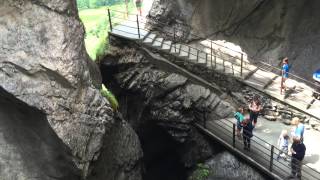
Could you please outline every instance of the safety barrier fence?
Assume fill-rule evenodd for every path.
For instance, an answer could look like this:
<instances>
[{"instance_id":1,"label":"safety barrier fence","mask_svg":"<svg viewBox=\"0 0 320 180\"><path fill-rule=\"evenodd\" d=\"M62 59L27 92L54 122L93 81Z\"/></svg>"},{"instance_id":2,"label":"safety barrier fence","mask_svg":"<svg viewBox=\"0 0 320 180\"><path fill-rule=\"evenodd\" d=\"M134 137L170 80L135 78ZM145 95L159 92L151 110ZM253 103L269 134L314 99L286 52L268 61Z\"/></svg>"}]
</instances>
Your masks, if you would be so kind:
<instances>
[{"instance_id":1,"label":"safety barrier fence","mask_svg":"<svg viewBox=\"0 0 320 180\"><path fill-rule=\"evenodd\" d=\"M211 48L209 53L201 49L188 45L177 42L179 41L176 29L172 32L162 29L160 32L172 37L164 37L167 39L160 40L148 36L150 32L154 30L153 28L148 26L145 18L137 15L129 15L129 18L122 18L124 13L122 12L108 9L110 31L114 30L135 36L139 39L143 41L150 39L152 44L157 43L161 46L169 46L168 50L172 53L175 53L182 58L195 61L196 62L203 62L206 66L215 68L219 65L226 69L228 69L234 74L238 73L240 76L244 78L244 71L249 72L253 70L249 67L257 65L243 60L243 55L240 51L240 58L239 58L221 53L217 53L215 49ZM280 150L275 146L256 136L253 136L251 143L251 150L250 152L242 150L243 146L242 140L239 139L236 135L236 127L234 123L226 119L222 121L220 120L210 124L204 123L201 127L208 130L222 139L227 144L249 156L269 171L277 175L282 178L289 176L291 171L291 166L288 161L282 161L284 160L277 161L277 156ZM303 179L320 179L320 173L306 165L303 165L302 172ZM311 82L292 74L290 75L306 83L313 85ZM263 62L262 65L267 66L274 70L279 71L279 69ZM118 23L127 28L127 31L117 27ZM226 66L225 63L231 63L231 66ZM124 25L123 21L130 22L125 24ZM168 39L169 39L173 42L169 43ZM226 56L233 58L226 58ZM213 45L215 43L211 41Z\"/></svg>"},{"instance_id":2,"label":"safety barrier fence","mask_svg":"<svg viewBox=\"0 0 320 180\"><path fill-rule=\"evenodd\" d=\"M233 51L232 49L220 45L210 40L209 41L211 45L209 52L187 44L180 43L181 39L180 37L183 30L176 30L174 27L172 31L157 28L157 32L167 35L161 41L157 38L152 39L146 34L142 34L142 32L154 32L154 28L149 26L145 17L137 15L130 14L128 19L123 16L128 13L108 9L109 24L111 31L114 30L137 36L138 39L142 40L150 39L152 43L157 43L163 46L169 46L172 54L173 52L182 59L186 60L186 62L194 62L201 63L214 70L218 68L225 72L228 72L236 76L246 79L250 73L255 71L260 68L274 73L281 72L281 69L268 64L264 62L252 63L244 60L244 53L235 50L234 53L238 53L240 57L232 55L218 51L212 47L213 45L222 47L228 49L229 51ZM298 81L303 83L312 88L312 93L319 93L313 89L320 89L320 86L310 81L290 73L290 77ZM313 103L319 100L314 99L310 102L305 99L301 99L300 104L303 104L307 110ZM125 26L127 30L119 29L116 25L123 21L130 22L127 24L121 23L121 26ZM256 73L257 78L264 79L270 78L263 74ZM302 91L301 90L300 94L306 96L313 96ZM274 78L267 84L270 85L278 79ZM172 40L170 42L165 40Z\"/></svg>"},{"instance_id":3,"label":"safety barrier fence","mask_svg":"<svg viewBox=\"0 0 320 180\"><path fill-rule=\"evenodd\" d=\"M250 150L246 150L242 147L244 147L242 136L237 136L237 128L236 124L229 119L223 119L219 120L215 120L206 122L198 123L197 124L201 129L206 130L220 138L224 143L229 144L232 148L237 150L243 154L245 158L251 159L263 167L265 171L269 171L270 174L276 174L279 178L284 179L291 175L292 166L299 168L299 165L291 164L292 157L287 154L285 159L281 156L278 160L278 155L280 154L281 150L276 147L263 139L255 135L253 129L253 136L251 140ZM302 179L315 180L320 180L320 173L307 165L303 164L301 169ZM290 152L290 145L289 150Z\"/></svg>"}]
</instances>

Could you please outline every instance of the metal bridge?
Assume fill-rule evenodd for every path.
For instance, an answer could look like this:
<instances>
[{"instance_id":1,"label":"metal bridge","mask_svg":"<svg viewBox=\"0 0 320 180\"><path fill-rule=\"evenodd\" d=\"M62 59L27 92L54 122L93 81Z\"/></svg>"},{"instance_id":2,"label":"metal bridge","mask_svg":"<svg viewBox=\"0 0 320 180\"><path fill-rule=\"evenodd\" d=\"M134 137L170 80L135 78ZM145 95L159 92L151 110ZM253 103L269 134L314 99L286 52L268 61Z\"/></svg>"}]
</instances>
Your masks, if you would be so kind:
<instances>
[{"instance_id":1,"label":"metal bridge","mask_svg":"<svg viewBox=\"0 0 320 180\"><path fill-rule=\"evenodd\" d=\"M313 117L320 121L320 101L314 98L313 95L319 87L311 82L292 74L288 75L295 86L294 91L290 91L283 95L280 94L281 78L279 75L280 69L262 62L253 64L248 61L241 52L224 53L232 50L214 43L213 41L207 40L202 47L191 45L181 42L181 37L183 37L185 32L180 29L169 32L162 29L154 29L148 26L145 18L137 15L130 15L126 19L126 13L112 10L108 10L110 30L110 35L119 37L136 42L146 47L155 49L171 55L184 62L197 64L212 70L233 76L247 85L287 105ZM229 119L223 119L219 120L214 120L196 124L198 128L209 136L217 140L230 150L269 175L275 179L284 179L290 175L291 169L289 162L275 160L279 150L275 146L256 136L252 137L251 152L244 151L241 140L236 137L235 132L235 126L233 120ZM307 165L303 165L302 171L303 179L320 180L320 173ZM221 49L226 49L226 52L217 51L217 46ZM188 34L189 37L194 35Z\"/></svg>"}]
</instances>

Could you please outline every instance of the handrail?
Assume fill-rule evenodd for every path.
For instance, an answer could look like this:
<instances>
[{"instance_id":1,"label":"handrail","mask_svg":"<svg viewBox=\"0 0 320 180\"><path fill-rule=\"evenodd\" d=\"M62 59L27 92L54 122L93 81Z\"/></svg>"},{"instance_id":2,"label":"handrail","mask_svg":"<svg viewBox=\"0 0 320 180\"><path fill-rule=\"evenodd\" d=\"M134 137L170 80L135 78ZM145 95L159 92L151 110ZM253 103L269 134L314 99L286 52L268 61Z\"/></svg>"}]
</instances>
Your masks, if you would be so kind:
<instances>
[{"instance_id":1,"label":"handrail","mask_svg":"<svg viewBox=\"0 0 320 180\"><path fill-rule=\"evenodd\" d=\"M236 50L229 48L220 44L214 42L214 41L208 39L206 40L218 46L229 50L236 53L239 53L240 56L243 55L243 52L240 52ZM290 74L290 75L300 80L309 83L307 84L312 84L313 87L317 87L320 88L320 86L304 78L291 73ZM199 39L203 39L204 38L197 35L193 34L189 32L189 33L183 29L179 28L179 30L185 32L182 34L188 34L194 37ZM154 21L158 24L163 25L167 25L167 24L160 21L152 20ZM265 65L267 65L273 68L278 69L280 68L278 68L264 62L262 63ZM115 10L111 10L118 13L124 13L126 12ZM147 21L145 16L138 16L140 17L146 21ZM236 58L240 60L240 58L233 56L229 54L231 57ZM183 26L187 26L186 24L180 23L179 24ZM222 53L227 54L227 53L222 52ZM135 14L130 14L133 15ZM145 21L144 23L146 24ZM252 56L251 58L253 59ZM261 60L260 62L262 62Z\"/></svg>"},{"instance_id":2,"label":"handrail","mask_svg":"<svg viewBox=\"0 0 320 180\"><path fill-rule=\"evenodd\" d=\"M253 134L253 136L251 139L251 152L256 152L254 159L257 161L262 163L261 165L265 164L265 166L270 165L270 171L274 172L276 171L284 178L289 175L291 168L288 164L288 162L276 161L278 155L281 150L257 136ZM217 135L221 137L223 135L225 143L232 144L227 142L234 142L233 147L241 151L242 146L242 142L235 136L235 131L236 127L235 123L227 119L222 119L220 120L216 120L212 126L217 126L214 132L207 127L209 125L201 125L205 123L199 123L198 125ZM319 172L312 168L307 165L303 165L302 172L302 176L307 179L320 179L320 172ZM284 175L279 173L287 171ZM232 124L233 128L230 128L231 126Z\"/></svg>"},{"instance_id":3,"label":"handrail","mask_svg":"<svg viewBox=\"0 0 320 180\"><path fill-rule=\"evenodd\" d=\"M254 136L255 137L251 140L253 148L261 155L256 157L256 160L259 161L263 160L265 163L259 162L269 167L265 167L271 172L273 172L278 169L282 172L288 168L287 164L281 162L275 161L275 153L281 151L276 147L275 147L261 138ZM219 57L224 62L226 61L231 63L232 70L234 74L235 69L233 69L233 65L235 65L238 63L225 60L222 56L215 53L208 53L200 49L184 44L178 44L174 40L171 45L174 43L175 48L178 45L180 46L178 51L179 55L182 52L186 53L190 58L190 54L196 57L198 62L199 58L203 59L199 54L200 52L206 55L205 56L206 64L208 60L208 56L210 56L211 64L212 66L212 56ZM229 120L223 119L227 122L222 121L222 126L218 122L217 125L221 127L216 130L223 132L218 135L225 136L230 139L233 143L234 148L238 148L237 145L239 142L235 136L235 124ZM306 175L314 179L319 179L320 173L308 166L304 165L302 170L305 178ZM148 28L146 29L139 27L139 20L137 15L137 27L127 26L129 25L122 25L130 28L134 28L138 29L138 34L129 32L123 31L127 33L140 36L140 32L139 29L144 30L151 30ZM110 29L121 31L122 30L112 26L111 15L110 11L108 10L109 17ZM162 41L158 41L157 38L151 39L153 38L145 37L153 40L153 42L158 42L162 44L170 45L171 44L166 44L164 40ZM169 32L163 31L163 32L171 34L175 37L175 32ZM189 47L187 52L181 46ZM310 173L310 171L319 175L317 177ZM191 48L196 51L196 53L190 52ZM246 66L242 66L241 71L246 68ZM268 148L264 145L267 144L271 149ZM232 128L233 129L229 131L228 128ZM226 67L223 65L224 69ZM232 126L229 125L232 124ZM134 22L136 21L131 21Z\"/></svg>"},{"instance_id":4,"label":"handrail","mask_svg":"<svg viewBox=\"0 0 320 180\"><path fill-rule=\"evenodd\" d=\"M211 65L213 68L213 59L215 60L214 62L215 68L217 65L221 65L223 71L228 71L235 75L235 73L240 73L240 77L243 77L243 72L245 69L248 73L249 72L251 71L249 67L246 66L255 66L258 64L256 63L251 63L243 60L243 57L240 59L237 57L232 56L229 54L221 52L216 53L218 52L215 50L213 52L212 48L210 53L208 53L202 49L199 49L190 45L184 44L182 45L188 47L189 51L191 51L191 49L196 51L197 53L196 55L191 52L188 52L183 49L179 48L179 53L183 52L188 54L188 58L191 55L196 56L197 63L199 60L204 58L198 56L200 55L198 54L202 53L206 55L205 58L206 63L210 60ZM115 17L114 12L111 16L116 19L120 19L125 20L132 22L137 22L137 26L140 24L144 25L144 28L138 27L138 28L138 32L140 28L142 30L152 31L154 29L151 27L145 26L148 24L143 21L147 21L139 20L139 17L145 18L142 16L134 15L138 18L135 20L131 20L131 19ZM167 30L163 30L160 32L164 33L173 39L173 41L175 49L176 49L177 45L176 33L176 29L174 27L173 32L171 32ZM304 105L306 109L310 108L311 104L308 100L308 102L304 99L300 103ZM281 71L277 68L263 62L258 63L260 64L264 64L262 65L268 66L278 71ZM137 28L137 27L125 25L123 23L122 26L126 26L130 28ZM226 66L224 62L230 62L231 64L230 66ZM222 63L216 62L217 58L222 60ZM256 73L256 75L261 77L263 78L267 78L264 76ZM309 94L305 94L304 92L298 92L301 94L309 96ZM110 28L111 26L112 28L112 23L109 17ZM310 85L310 82L299 77L302 80L309 83ZM131 33L129 33L140 36L140 32L137 33L139 34ZM275 82L275 79L272 79L270 83ZM112 10L118 13L123 13L123 12ZM110 10L108 10L108 14L111 14ZM263 69L261 65L260 66L256 68L260 68ZM227 60L225 56L225 55L228 55ZM290 74L294 77L295 75ZM163 42L159 42L162 43L163 45ZM156 41L158 40L153 40ZM266 70L269 71L271 70Z\"/></svg>"}]
</instances>

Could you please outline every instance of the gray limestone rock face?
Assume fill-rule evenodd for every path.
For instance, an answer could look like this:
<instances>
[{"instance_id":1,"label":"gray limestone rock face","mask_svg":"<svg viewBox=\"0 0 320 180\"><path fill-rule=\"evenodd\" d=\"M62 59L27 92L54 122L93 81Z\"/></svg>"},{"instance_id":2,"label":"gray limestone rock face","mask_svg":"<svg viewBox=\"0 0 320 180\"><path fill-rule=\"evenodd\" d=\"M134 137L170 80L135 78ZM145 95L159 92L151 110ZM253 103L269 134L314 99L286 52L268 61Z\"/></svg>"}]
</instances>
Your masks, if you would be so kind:
<instances>
[{"instance_id":1,"label":"gray limestone rock face","mask_svg":"<svg viewBox=\"0 0 320 180\"><path fill-rule=\"evenodd\" d=\"M262 61L279 67L280 60L287 55L292 66L291 72L308 79L312 79L312 73L320 67L319 55L320 39L320 24L318 20L320 13L318 10L320 7L320 2L316 0L286 1L270 0L241 1L225 0L188 0L184 1L178 0L155 0L152 8L149 14L151 24L159 27L163 30L173 32L172 28L174 27L180 31L185 31L189 40L195 39L208 38L214 40L226 40L234 43L240 46L244 52L248 54L251 62Z\"/></svg>"},{"instance_id":2,"label":"gray limestone rock face","mask_svg":"<svg viewBox=\"0 0 320 180\"><path fill-rule=\"evenodd\" d=\"M149 116L148 117L164 128L167 129L169 134L179 142L184 142L189 137L190 127L194 122L202 122L205 120L219 119L223 118L230 117L234 111L234 107L227 102L223 101L213 92L203 86L194 84L185 77L178 74L164 71L149 63L142 64L141 60L146 59L139 52L134 55L130 54L131 50L123 54L118 61L121 71L115 74L114 75L116 83L123 89L120 90L132 94L136 94L140 96L141 107L148 107ZM141 61L134 65L130 66L126 66L123 62L127 62L128 56L136 60L140 58ZM122 69L121 67L130 67L126 69ZM139 116L134 119L141 119ZM133 114L139 114L137 111Z\"/></svg>"},{"instance_id":3,"label":"gray limestone rock face","mask_svg":"<svg viewBox=\"0 0 320 180\"><path fill-rule=\"evenodd\" d=\"M81 180L81 172L75 165L73 162L71 151L56 134L48 122L44 113L33 107L31 107L19 100L0 88L0 180L34 180L38 179L45 180Z\"/></svg>"},{"instance_id":4,"label":"gray limestone rock face","mask_svg":"<svg viewBox=\"0 0 320 180\"><path fill-rule=\"evenodd\" d=\"M205 179L208 180L215 180L219 179L232 180L238 179L236 180L264 180L268 179L259 173L254 169L248 165L242 162L234 156L231 154L227 152L223 152L216 155L212 158L206 161L204 164L208 169L210 173L209 177Z\"/></svg>"},{"instance_id":5,"label":"gray limestone rock face","mask_svg":"<svg viewBox=\"0 0 320 180\"><path fill-rule=\"evenodd\" d=\"M83 177L88 176L90 164L98 158L103 142L103 138L113 122L113 112L108 103L101 95L98 89L101 79L99 69L89 59L84 46L84 29L78 17L75 0L56 0L52 1L46 0L6 0L0 2L0 86L15 96L22 101L44 112L51 127L57 135L71 150L73 156L73 160L81 171Z\"/></svg>"},{"instance_id":6,"label":"gray limestone rock face","mask_svg":"<svg viewBox=\"0 0 320 180\"><path fill-rule=\"evenodd\" d=\"M91 175L88 179L91 180L113 179L120 180L142 180L142 171L143 169L140 162L143 156L143 154L138 136L132 128L118 113L115 124L111 129L106 135L101 152L99 159L94 165Z\"/></svg>"},{"instance_id":7,"label":"gray limestone rock face","mask_svg":"<svg viewBox=\"0 0 320 180\"><path fill-rule=\"evenodd\" d=\"M151 57L147 56L142 52L138 50L126 49L122 49L122 52L115 50L108 55L101 63L102 75L109 78L114 79L109 86L114 89L121 105L120 111L137 132L142 131L145 126L152 124L166 132L174 142L178 144L179 157L186 168L190 167L199 160L203 160L209 157L214 152L216 148L212 148L209 143L204 137L193 125L195 122L202 123L206 120L219 119L227 117L233 114L234 108L209 89L197 84L192 83L187 77L180 74L164 70L152 63Z\"/></svg>"}]
</instances>

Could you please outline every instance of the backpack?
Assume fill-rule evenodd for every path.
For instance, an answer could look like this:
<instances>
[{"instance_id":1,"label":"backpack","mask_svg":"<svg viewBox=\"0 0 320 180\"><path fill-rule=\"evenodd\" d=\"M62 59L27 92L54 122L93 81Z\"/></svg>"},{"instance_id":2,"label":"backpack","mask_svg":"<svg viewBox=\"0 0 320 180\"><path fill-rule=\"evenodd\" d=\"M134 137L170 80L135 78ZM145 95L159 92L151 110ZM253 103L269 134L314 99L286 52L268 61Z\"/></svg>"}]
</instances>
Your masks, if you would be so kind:
<instances>
[{"instance_id":1,"label":"backpack","mask_svg":"<svg viewBox=\"0 0 320 180\"><path fill-rule=\"evenodd\" d=\"M241 118L242 114L240 112L236 112L235 114L234 112L234 116L236 120L241 122Z\"/></svg>"}]
</instances>

